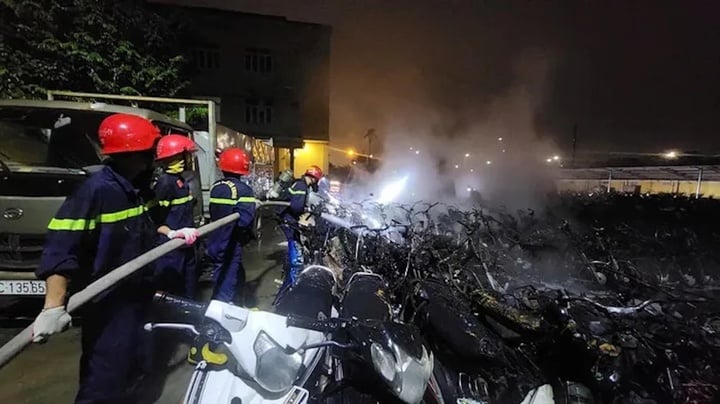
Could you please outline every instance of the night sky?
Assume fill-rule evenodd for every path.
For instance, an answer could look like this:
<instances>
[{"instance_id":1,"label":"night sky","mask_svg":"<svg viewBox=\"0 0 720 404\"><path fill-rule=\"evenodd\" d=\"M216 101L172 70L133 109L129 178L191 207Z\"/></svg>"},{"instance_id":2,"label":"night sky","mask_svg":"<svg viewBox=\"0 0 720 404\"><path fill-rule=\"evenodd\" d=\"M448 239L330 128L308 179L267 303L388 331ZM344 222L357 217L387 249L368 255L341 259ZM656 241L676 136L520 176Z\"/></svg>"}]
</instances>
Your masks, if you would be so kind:
<instances>
[{"instance_id":1,"label":"night sky","mask_svg":"<svg viewBox=\"0 0 720 404\"><path fill-rule=\"evenodd\" d=\"M292 19L333 25L331 96L331 140L335 145L365 147L361 136L372 126L387 138L401 122L425 125L437 136L458 137L495 135L474 133L472 127L487 117L486 108L520 85L531 95L533 134L518 134L551 140L562 153L569 150L573 123L579 124L578 151L654 152L673 148L711 153L720 152L718 135L720 104L720 1L512 1L328 0L210 0L204 1L178 0L173 2L287 16ZM429 120L425 111L437 114Z\"/></svg>"}]
</instances>

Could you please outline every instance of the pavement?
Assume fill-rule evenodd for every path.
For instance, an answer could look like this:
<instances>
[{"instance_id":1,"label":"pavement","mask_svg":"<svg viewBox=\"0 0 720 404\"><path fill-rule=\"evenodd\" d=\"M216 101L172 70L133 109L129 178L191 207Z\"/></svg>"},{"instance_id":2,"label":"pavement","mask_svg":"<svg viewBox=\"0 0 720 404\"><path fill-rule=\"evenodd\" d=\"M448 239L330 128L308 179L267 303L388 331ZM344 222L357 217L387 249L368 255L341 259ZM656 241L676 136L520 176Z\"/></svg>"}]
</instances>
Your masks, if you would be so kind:
<instances>
[{"instance_id":1,"label":"pavement","mask_svg":"<svg viewBox=\"0 0 720 404\"><path fill-rule=\"evenodd\" d=\"M74 327L64 333L53 337L47 344L33 344L0 370L0 403L31 404L60 403L72 403L76 394L80 351L80 327ZM274 280L281 278L281 270L285 257L286 248L282 234L269 223L264 230L261 243L248 245L244 251L244 263L247 279L245 290L246 298L246 306L262 309L269 309L278 286ZM160 404L177 404L182 400L193 370L193 366L184 362L171 371L167 377L161 398L156 402ZM0 323L0 345L6 342L32 321L28 319L19 321ZM211 284L201 278L201 299L208 300L210 296Z\"/></svg>"}]
</instances>

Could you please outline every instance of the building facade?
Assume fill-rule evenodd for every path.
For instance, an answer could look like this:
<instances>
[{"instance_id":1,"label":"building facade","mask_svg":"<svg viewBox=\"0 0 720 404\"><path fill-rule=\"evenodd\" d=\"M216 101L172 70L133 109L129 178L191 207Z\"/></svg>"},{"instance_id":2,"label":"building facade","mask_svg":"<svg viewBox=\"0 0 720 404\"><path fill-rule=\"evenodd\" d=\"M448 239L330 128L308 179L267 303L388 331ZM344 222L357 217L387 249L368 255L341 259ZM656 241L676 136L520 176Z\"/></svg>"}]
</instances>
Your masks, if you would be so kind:
<instances>
[{"instance_id":1,"label":"building facade","mask_svg":"<svg viewBox=\"0 0 720 404\"><path fill-rule=\"evenodd\" d=\"M308 163L317 164L327 170L328 161L329 119L329 80L331 27L324 25L291 21L283 17L270 16L197 7L181 7L185 19L189 24L185 51L191 65L191 83L185 91L186 96L215 99L218 104L218 120L224 125L253 137L273 140L276 152L275 161L277 170L293 168L297 175Z\"/></svg>"}]
</instances>

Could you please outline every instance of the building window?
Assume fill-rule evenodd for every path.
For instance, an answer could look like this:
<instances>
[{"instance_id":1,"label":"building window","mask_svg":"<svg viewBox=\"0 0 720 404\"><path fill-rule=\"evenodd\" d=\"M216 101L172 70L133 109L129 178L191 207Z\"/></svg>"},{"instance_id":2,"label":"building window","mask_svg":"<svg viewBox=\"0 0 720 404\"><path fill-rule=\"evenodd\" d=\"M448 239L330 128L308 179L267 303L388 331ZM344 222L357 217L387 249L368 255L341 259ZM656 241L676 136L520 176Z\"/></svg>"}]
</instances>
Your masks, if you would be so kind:
<instances>
[{"instance_id":1,"label":"building window","mask_svg":"<svg viewBox=\"0 0 720 404\"><path fill-rule=\"evenodd\" d=\"M209 69L215 69L219 68L220 62L220 55L218 50L214 49L193 49L191 53L193 65L198 69L206 70Z\"/></svg>"},{"instance_id":2,"label":"building window","mask_svg":"<svg viewBox=\"0 0 720 404\"><path fill-rule=\"evenodd\" d=\"M247 48L245 51L245 70L249 72L260 73L271 73L274 67L272 55L270 51L265 49Z\"/></svg>"},{"instance_id":3,"label":"building window","mask_svg":"<svg viewBox=\"0 0 720 404\"><path fill-rule=\"evenodd\" d=\"M273 115L273 110L272 103L265 101L264 102L255 100L246 100L245 105L246 123L256 125L266 125L272 123Z\"/></svg>"}]
</instances>

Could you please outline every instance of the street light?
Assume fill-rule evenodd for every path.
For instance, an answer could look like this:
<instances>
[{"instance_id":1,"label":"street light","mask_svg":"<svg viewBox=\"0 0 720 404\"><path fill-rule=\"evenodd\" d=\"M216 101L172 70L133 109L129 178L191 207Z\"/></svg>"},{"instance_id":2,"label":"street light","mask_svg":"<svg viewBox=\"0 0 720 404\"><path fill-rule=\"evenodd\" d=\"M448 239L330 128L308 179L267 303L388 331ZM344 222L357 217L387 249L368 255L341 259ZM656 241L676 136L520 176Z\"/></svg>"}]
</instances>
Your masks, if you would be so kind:
<instances>
[{"instance_id":1,"label":"street light","mask_svg":"<svg viewBox=\"0 0 720 404\"><path fill-rule=\"evenodd\" d=\"M666 152L663 156L667 159L676 159L678 156L678 152L674 150L673 150Z\"/></svg>"},{"instance_id":2,"label":"street light","mask_svg":"<svg viewBox=\"0 0 720 404\"><path fill-rule=\"evenodd\" d=\"M546 161L547 163L551 163L552 161L552 159L551 158L547 158Z\"/></svg>"},{"instance_id":3,"label":"street light","mask_svg":"<svg viewBox=\"0 0 720 404\"><path fill-rule=\"evenodd\" d=\"M459 167L458 163L457 165L456 163L455 168L458 169Z\"/></svg>"},{"instance_id":4,"label":"street light","mask_svg":"<svg viewBox=\"0 0 720 404\"><path fill-rule=\"evenodd\" d=\"M503 138L502 137L498 137L498 141L501 142L503 141Z\"/></svg>"},{"instance_id":5,"label":"street light","mask_svg":"<svg viewBox=\"0 0 720 404\"><path fill-rule=\"evenodd\" d=\"M470 169L470 172L473 173L474 171L474 169Z\"/></svg>"},{"instance_id":6,"label":"street light","mask_svg":"<svg viewBox=\"0 0 720 404\"><path fill-rule=\"evenodd\" d=\"M487 160L486 163L487 165L491 165L493 163L489 160Z\"/></svg>"},{"instance_id":7,"label":"street light","mask_svg":"<svg viewBox=\"0 0 720 404\"><path fill-rule=\"evenodd\" d=\"M470 157L470 153L465 153L465 157L467 158Z\"/></svg>"},{"instance_id":8,"label":"street light","mask_svg":"<svg viewBox=\"0 0 720 404\"><path fill-rule=\"evenodd\" d=\"M352 149L348 149L347 152L348 156L352 157L353 155L354 157L355 151Z\"/></svg>"},{"instance_id":9,"label":"street light","mask_svg":"<svg viewBox=\"0 0 720 404\"><path fill-rule=\"evenodd\" d=\"M417 149L415 152L416 155L419 155L420 153L419 149L418 151Z\"/></svg>"},{"instance_id":10,"label":"street light","mask_svg":"<svg viewBox=\"0 0 720 404\"><path fill-rule=\"evenodd\" d=\"M561 158L557 155L556 155L551 158L555 161L557 161Z\"/></svg>"}]
</instances>

